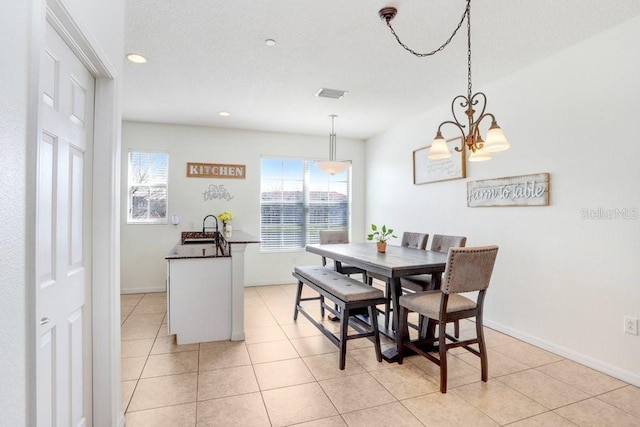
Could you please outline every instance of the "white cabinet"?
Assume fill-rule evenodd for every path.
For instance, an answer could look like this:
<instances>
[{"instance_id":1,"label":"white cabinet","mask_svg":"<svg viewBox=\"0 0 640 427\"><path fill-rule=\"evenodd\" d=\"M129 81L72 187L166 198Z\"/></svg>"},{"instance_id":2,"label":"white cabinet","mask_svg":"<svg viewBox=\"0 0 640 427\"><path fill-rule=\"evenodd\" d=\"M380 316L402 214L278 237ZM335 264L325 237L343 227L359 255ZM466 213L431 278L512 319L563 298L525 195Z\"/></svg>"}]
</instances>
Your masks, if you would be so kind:
<instances>
[{"instance_id":1,"label":"white cabinet","mask_svg":"<svg viewBox=\"0 0 640 427\"><path fill-rule=\"evenodd\" d=\"M231 257L226 257L188 258L167 259L167 301L168 305L167 320L169 334L176 334L177 344L184 344L231 339L232 311L232 282L232 276Z\"/></svg>"}]
</instances>

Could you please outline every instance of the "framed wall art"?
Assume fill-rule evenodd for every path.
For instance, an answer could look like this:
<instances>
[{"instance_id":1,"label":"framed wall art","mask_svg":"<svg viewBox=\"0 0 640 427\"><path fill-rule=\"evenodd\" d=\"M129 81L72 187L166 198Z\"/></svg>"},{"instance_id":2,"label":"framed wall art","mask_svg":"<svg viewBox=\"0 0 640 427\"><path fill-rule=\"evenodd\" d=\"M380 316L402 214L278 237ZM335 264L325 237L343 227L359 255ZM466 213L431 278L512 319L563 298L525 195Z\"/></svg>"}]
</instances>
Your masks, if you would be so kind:
<instances>
[{"instance_id":1,"label":"framed wall art","mask_svg":"<svg viewBox=\"0 0 640 427\"><path fill-rule=\"evenodd\" d=\"M431 146L420 148L413 151L413 183L415 185L465 178L466 176L465 149L460 152L456 151L454 147L460 147L462 137L448 140L447 141L451 154L451 158L434 160L428 158L428 153Z\"/></svg>"}]
</instances>

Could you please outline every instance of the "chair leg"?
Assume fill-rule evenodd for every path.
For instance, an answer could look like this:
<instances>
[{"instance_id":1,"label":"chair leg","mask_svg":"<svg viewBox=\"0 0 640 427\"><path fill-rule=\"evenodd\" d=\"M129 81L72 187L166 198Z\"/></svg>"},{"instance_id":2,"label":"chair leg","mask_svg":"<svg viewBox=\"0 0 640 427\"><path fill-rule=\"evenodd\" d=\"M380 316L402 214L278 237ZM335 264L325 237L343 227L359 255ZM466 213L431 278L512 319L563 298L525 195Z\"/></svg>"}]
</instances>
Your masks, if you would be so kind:
<instances>
[{"instance_id":1,"label":"chair leg","mask_svg":"<svg viewBox=\"0 0 640 427\"><path fill-rule=\"evenodd\" d=\"M459 338L460 334L460 329L459 320L455 320L454 323L454 334L455 338Z\"/></svg>"},{"instance_id":2,"label":"chair leg","mask_svg":"<svg viewBox=\"0 0 640 427\"><path fill-rule=\"evenodd\" d=\"M485 341L484 338L482 319L479 316L476 320L476 331L478 340L478 344L480 356L481 364L481 378L483 382L487 382L488 378L488 361Z\"/></svg>"},{"instance_id":3,"label":"chair leg","mask_svg":"<svg viewBox=\"0 0 640 427\"><path fill-rule=\"evenodd\" d=\"M298 307L300 303L302 290L303 285L302 281L298 281L298 285L295 304L293 320L297 320L298 314Z\"/></svg>"},{"instance_id":4,"label":"chair leg","mask_svg":"<svg viewBox=\"0 0 640 427\"><path fill-rule=\"evenodd\" d=\"M349 323L349 309L343 309L341 314L340 321L340 354L339 369L344 371L345 365L346 357L347 335Z\"/></svg>"},{"instance_id":5,"label":"chair leg","mask_svg":"<svg viewBox=\"0 0 640 427\"><path fill-rule=\"evenodd\" d=\"M405 347L404 343L409 340L408 322L408 318L409 310L406 308L401 306L399 309L399 326L396 332L396 345L398 353L397 363L400 365L403 364L404 353L405 351Z\"/></svg>"},{"instance_id":6,"label":"chair leg","mask_svg":"<svg viewBox=\"0 0 640 427\"><path fill-rule=\"evenodd\" d=\"M439 320L439 347L440 369L440 389L441 393L446 393L447 387L447 358L446 335L446 322Z\"/></svg>"}]
</instances>

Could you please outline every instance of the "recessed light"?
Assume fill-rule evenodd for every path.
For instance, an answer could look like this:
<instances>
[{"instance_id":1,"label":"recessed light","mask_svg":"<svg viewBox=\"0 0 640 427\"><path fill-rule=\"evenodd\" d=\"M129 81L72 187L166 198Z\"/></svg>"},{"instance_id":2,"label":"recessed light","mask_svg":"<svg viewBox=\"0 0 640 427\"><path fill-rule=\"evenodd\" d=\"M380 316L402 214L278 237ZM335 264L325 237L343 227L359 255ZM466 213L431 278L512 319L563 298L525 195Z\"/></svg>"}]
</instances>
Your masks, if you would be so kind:
<instances>
[{"instance_id":1,"label":"recessed light","mask_svg":"<svg viewBox=\"0 0 640 427\"><path fill-rule=\"evenodd\" d=\"M266 39L265 42L266 45L269 46L275 46L276 44L275 40L271 39Z\"/></svg>"},{"instance_id":2,"label":"recessed light","mask_svg":"<svg viewBox=\"0 0 640 427\"><path fill-rule=\"evenodd\" d=\"M139 54L133 53L128 53L126 56L127 59L132 62L140 64L148 62L147 61L147 59L143 56Z\"/></svg>"},{"instance_id":3,"label":"recessed light","mask_svg":"<svg viewBox=\"0 0 640 427\"><path fill-rule=\"evenodd\" d=\"M230 116L230 113L226 111L220 111L218 114L223 117L227 117Z\"/></svg>"}]
</instances>

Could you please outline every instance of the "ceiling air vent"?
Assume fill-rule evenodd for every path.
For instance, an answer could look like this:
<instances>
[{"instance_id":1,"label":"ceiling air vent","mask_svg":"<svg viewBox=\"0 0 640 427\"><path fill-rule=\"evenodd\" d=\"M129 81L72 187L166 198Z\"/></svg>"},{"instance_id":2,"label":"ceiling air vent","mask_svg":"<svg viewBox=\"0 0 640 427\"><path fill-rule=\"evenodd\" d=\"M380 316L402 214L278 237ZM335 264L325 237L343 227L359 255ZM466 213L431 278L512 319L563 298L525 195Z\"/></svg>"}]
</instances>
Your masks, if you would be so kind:
<instances>
[{"instance_id":1,"label":"ceiling air vent","mask_svg":"<svg viewBox=\"0 0 640 427\"><path fill-rule=\"evenodd\" d=\"M349 93L347 91L324 88L321 88L315 95L315 96L335 99L339 99L343 97L346 93Z\"/></svg>"}]
</instances>

